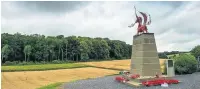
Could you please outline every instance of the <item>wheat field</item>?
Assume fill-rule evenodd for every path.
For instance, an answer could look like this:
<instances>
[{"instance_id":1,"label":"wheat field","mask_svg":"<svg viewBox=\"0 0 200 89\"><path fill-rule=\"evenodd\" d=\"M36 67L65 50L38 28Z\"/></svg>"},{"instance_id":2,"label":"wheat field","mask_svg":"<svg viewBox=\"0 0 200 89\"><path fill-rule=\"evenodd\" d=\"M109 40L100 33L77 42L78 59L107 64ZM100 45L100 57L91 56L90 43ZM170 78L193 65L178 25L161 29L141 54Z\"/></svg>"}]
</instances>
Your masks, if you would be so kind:
<instances>
[{"instance_id":1,"label":"wheat field","mask_svg":"<svg viewBox=\"0 0 200 89\"><path fill-rule=\"evenodd\" d=\"M88 67L87 68L83 68L67 69L54 70L42 71L32 71L14 72L2 72L2 76L1 74L2 79L1 83L2 85L2 89L35 89L40 87L43 86L53 83L60 82L68 82L81 79L93 78L100 77L108 75L116 74L120 71L104 69Z\"/></svg>"},{"instance_id":2,"label":"wheat field","mask_svg":"<svg viewBox=\"0 0 200 89\"><path fill-rule=\"evenodd\" d=\"M94 62L81 62L79 63L84 64L97 67L108 68L114 69L125 70L130 70L130 64L131 60L129 59L125 59L127 60L116 60L108 61Z\"/></svg>"},{"instance_id":3,"label":"wheat field","mask_svg":"<svg viewBox=\"0 0 200 89\"><path fill-rule=\"evenodd\" d=\"M124 60L116 60L108 61L94 62L81 62L79 63L84 64L97 67L106 68L114 69L123 70L130 70L131 59L130 61L130 59L126 59ZM163 71L165 59L159 59L159 60L161 67L162 72Z\"/></svg>"},{"instance_id":4,"label":"wheat field","mask_svg":"<svg viewBox=\"0 0 200 89\"><path fill-rule=\"evenodd\" d=\"M69 82L71 81L83 79L100 77L108 75L117 74L120 72L117 70L111 70L113 69L126 70L130 70L130 64L131 60L129 59L126 60L114 60L110 61L92 62L79 62L80 64L84 64L92 66L95 66L93 67L80 68L70 69L62 69L56 70L38 71L31 71L13 72L2 72L2 76L1 74L2 80L2 89L33 89L53 83L60 82ZM163 63L164 65L164 60L160 60L161 68L161 69L164 68ZM104 68L109 68L107 69L102 69ZM95 68L96 67L98 68Z\"/></svg>"}]
</instances>

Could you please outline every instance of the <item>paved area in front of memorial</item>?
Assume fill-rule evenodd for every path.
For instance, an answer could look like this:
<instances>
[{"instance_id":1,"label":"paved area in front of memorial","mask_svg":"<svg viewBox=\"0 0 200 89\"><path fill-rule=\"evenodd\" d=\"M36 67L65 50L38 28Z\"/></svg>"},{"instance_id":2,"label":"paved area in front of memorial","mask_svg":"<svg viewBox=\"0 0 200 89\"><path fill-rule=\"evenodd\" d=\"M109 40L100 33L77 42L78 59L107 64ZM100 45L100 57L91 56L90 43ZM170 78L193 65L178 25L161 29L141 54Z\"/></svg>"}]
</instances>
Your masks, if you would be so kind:
<instances>
[{"instance_id":1,"label":"paved area in front of memorial","mask_svg":"<svg viewBox=\"0 0 200 89\"><path fill-rule=\"evenodd\" d=\"M66 83L62 86L62 88L67 89L200 89L200 72L195 73L186 75L181 75L175 76L175 79L177 79L183 82L178 84L173 84L169 85L169 87L165 88L167 87L155 86L147 87L143 87L135 88L121 83L117 82L114 80L117 75L113 76L109 76L92 79L80 80L74 82Z\"/></svg>"}]
</instances>

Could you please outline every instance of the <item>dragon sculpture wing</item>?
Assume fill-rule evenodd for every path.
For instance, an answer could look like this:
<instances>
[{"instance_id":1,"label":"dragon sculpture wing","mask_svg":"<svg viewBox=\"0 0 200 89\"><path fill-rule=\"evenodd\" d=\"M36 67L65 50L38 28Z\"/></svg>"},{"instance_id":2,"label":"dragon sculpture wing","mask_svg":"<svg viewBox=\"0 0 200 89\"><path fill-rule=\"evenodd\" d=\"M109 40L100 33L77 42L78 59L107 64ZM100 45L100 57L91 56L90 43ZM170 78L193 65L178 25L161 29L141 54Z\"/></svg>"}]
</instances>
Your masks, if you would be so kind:
<instances>
[{"instance_id":1,"label":"dragon sculpture wing","mask_svg":"<svg viewBox=\"0 0 200 89\"><path fill-rule=\"evenodd\" d=\"M143 25L150 25L151 24L151 20L150 13L148 17L147 14L143 12L137 11L143 16L144 20ZM131 27L130 28L134 26L136 22L134 23L133 23L127 27ZM149 16L149 21L147 23L148 18ZM136 9L134 5L135 11L137 10ZM136 13L137 12L135 12L135 13ZM136 14L136 16L137 16L137 15Z\"/></svg>"},{"instance_id":2,"label":"dragon sculpture wing","mask_svg":"<svg viewBox=\"0 0 200 89\"><path fill-rule=\"evenodd\" d=\"M146 13L142 12L139 13L142 14L142 15L144 19L143 25L150 25L151 23L151 18L149 13L149 21L147 23L147 20L148 18Z\"/></svg>"}]
</instances>

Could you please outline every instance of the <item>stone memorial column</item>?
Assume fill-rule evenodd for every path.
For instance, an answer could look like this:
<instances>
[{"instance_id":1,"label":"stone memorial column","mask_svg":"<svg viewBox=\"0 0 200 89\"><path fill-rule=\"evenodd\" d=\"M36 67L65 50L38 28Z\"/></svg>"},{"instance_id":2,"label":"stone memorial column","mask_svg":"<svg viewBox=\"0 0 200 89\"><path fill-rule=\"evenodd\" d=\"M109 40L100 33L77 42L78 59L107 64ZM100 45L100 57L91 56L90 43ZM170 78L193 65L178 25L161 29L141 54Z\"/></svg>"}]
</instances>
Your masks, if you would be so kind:
<instances>
[{"instance_id":1,"label":"stone memorial column","mask_svg":"<svg viewBox=\"0 0 200 89\"><path fill-rule=\"evenodd\" d=\"M135 35L133 38L132 52L131 61L131 68L130 72L133 74L140 74L140 76L154 76L158 73L159 75L161 72L161 70L159 60L156 44L154 36L154 33L144 33L140 35Z\"/></svg>"}]
</instances>

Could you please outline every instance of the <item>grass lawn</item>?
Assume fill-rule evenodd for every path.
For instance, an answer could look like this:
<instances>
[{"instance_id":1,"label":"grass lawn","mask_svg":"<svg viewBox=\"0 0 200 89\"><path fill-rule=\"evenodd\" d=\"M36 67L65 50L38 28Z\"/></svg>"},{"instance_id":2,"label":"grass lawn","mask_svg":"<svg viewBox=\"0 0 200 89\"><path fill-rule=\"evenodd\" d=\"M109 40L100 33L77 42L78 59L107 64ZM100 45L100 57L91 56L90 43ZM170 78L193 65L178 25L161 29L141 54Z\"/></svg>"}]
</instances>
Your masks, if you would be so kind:
<instances>
[{"instance_id":1,"label":"grass lawn","mask_svg":"<svg viewBox=\"0 0 200 89\"><path fill-rule=\"evenodd\" d=\"M59 87L64 83L59 82L57 83L55 83L48 85L38 88L39 89L59 89Z\"/></svg>"},{"instance_id":2,"label":"grass lawn","mask_svg":"<svg viewBox=\"0 0 200 89\"><path fill-rule=\"evenodd\" d=\"M6 72L21 71L36 71L47 70L62 69L68 69L75 68L90 67L88 65L75 63L68 63L66 64L52 64L38 65L27 65L13 66L2 66L2 72Z\"/></svg>"}]
</instances>

